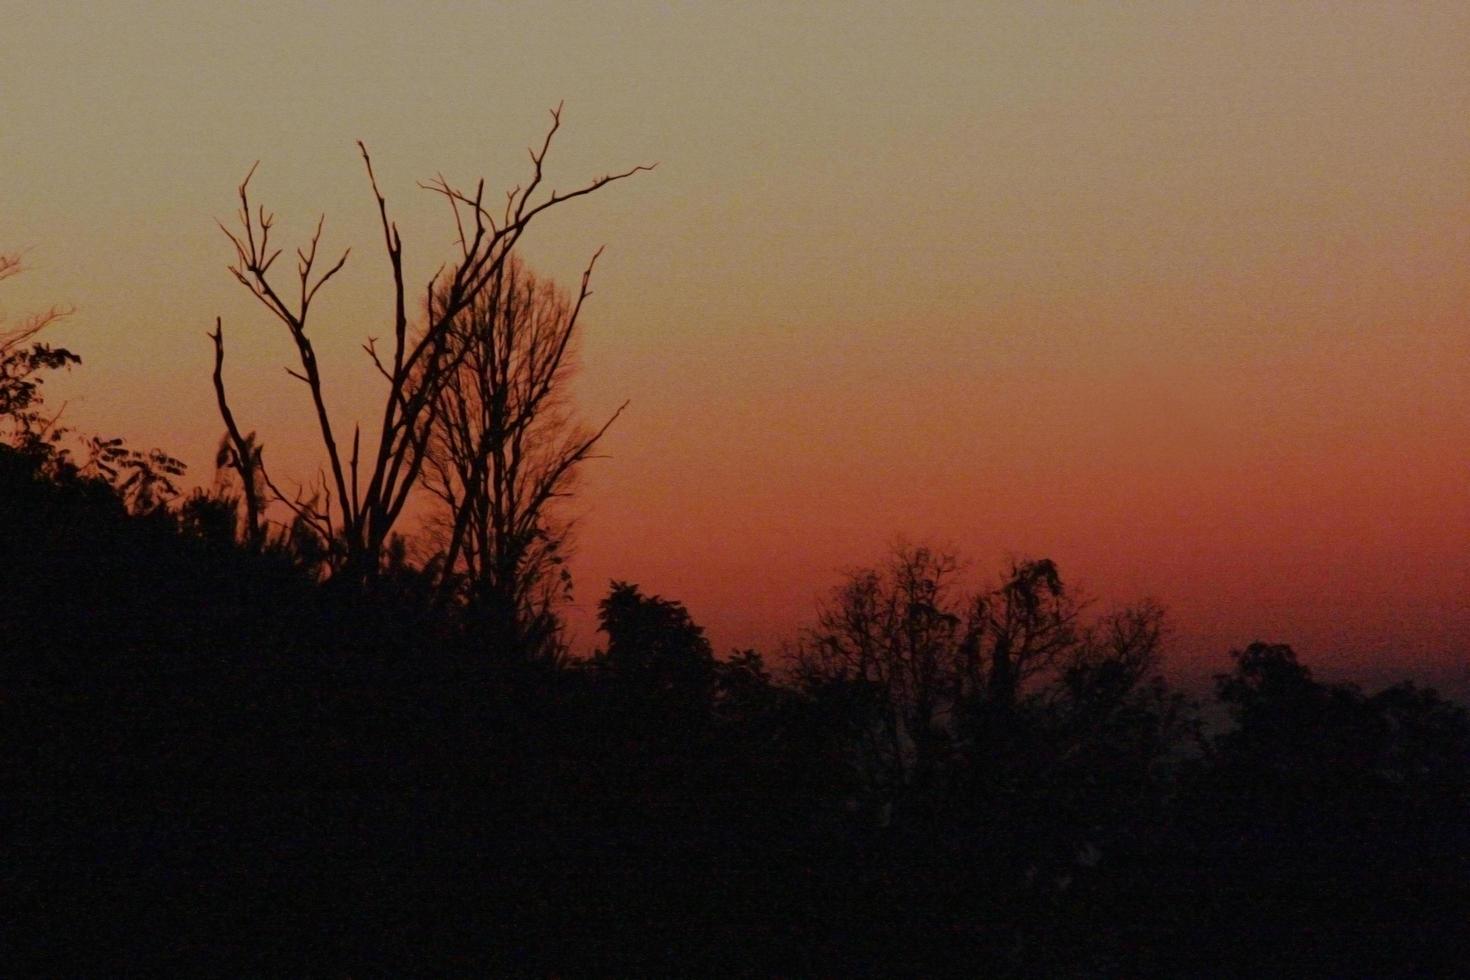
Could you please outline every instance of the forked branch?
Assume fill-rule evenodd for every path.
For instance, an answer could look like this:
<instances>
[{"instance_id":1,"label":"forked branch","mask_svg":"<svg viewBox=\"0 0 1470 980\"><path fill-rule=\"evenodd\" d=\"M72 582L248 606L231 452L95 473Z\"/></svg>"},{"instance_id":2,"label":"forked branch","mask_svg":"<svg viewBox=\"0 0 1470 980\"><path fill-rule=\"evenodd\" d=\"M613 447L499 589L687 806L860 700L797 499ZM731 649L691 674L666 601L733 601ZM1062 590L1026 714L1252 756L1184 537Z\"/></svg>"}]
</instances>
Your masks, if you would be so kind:
<instances>
[{"instance_id":1,"label":"forked branch","mask_svg":"<svg viewBox=\"0 0 1470 980\"><path fill-rule=\"evenodd\" d=\"M344 268L350 249L320 272L317 261L325 222L319 219L307 244L294 250L297 258L295 300L289 302L271 279L271 268L282 251L271 244L275 215L250 201L249 185L257 166L252 166L239 187L238 229L221 226L236 252L229 272L287 328L297 352L297 363L286 371L309 389L330 477L325 499L339 501L338 515L287 498L271 485L271 492L320 535L329 551L340 552L339 568L365 580L375 576L384 544L422 475L443 392L470 352L450 339L456 321L503 278L511 252L529 223L543 211L653 167L641 165L599 177L566 193L556 192L536 198L545 176L544 164L562 120L559 104L539 148L531 148L532 178L507 195L505 213L498 219L484 207L484 181L478 181L471 195L451 186L442 174L421 186L443 196L450 205L460 254L454 263L440 269L425 288L426 320L423 331L410 338L401 235L390 215L366 145L358 143L377 211L393 285L392 352L379 352L375 339L364 345L377 373L388 383L375 447L370 454L364 450L360 427L354 427L350 458L344 460L334 435L318 361L308 331L308 316L318 292ZM223 350L222 331L216 323L216 397L241 466L260 465L242 453L239 428L229 414L221 373ZM571 322L588 293L589 263ZM531 398L533 407L548 397L549 379ZM564 350L552 350L551 364L559 364ZM251 525L253 535L261 517L257 509Z\"/></svg>"}]
</instances>

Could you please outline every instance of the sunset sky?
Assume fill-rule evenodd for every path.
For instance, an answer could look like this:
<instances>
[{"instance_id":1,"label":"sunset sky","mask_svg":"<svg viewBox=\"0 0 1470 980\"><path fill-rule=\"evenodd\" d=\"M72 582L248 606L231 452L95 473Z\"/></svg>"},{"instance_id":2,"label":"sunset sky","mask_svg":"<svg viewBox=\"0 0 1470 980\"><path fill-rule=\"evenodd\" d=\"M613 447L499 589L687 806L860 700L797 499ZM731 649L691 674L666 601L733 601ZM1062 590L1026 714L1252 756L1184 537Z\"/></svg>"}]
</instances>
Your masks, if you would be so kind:
<instances>
[{"instance_id":1,"label":"sunset sky","mask_svg":"<svg viewBox=\"0 0 1470 980\"><path fill-rule=\"evenodd\" d=\"M364 139L405 242L411 282L424 282L453 252L453 223L442 200L415 185L438 174L499 193L523 181L553 105L567 105L547 177L559 189L642 162L658 168L549 213L525 240L527 262L569 287L601 244L576 393L588 421L632 400L580 485L575 630L580 649L595 643L591 613L611 577L684 601L721 650L789 640L846 567L877 560L896 537L945 543L972 559L977 582L1012 555L1048 556L1103 605L1153 595L1173 612L1175 668L1183 675L1223 668L1227 651L1258 638L1291 643L1323 675L1418 676L1470 691L1470 5L1462 3L820 4L163 3L27 4L0 31L0 252L25 248L29 272L0 291L7 315L68 303L78 311L53 332L86 362L48 390L74 426L172 450L207 484L222 427L213 403L207 330L223 316L235 413L262 436L273 474L312 479L320 459L286 333L226 272L235 187L256 159L255 197L277 213L281 245L296 246L325 211L325 251L354 246L346 271L319 298L314 331L338 424L371 419L383 396L359 344L390 332L389 280L374 208L354 142Z\"/></svg>"}]
</instances>

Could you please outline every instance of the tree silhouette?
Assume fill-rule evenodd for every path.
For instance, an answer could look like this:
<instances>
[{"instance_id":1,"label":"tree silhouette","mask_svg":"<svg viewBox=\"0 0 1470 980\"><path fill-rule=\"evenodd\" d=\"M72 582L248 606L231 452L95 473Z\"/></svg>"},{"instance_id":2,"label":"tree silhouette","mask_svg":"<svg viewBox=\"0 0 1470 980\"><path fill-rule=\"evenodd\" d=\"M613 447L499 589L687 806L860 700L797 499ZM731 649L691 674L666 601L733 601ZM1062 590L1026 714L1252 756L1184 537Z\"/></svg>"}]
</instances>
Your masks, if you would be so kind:
<instances>
[{"instance_id":1,"label":"tree silhouette","mask_svg":"<svg viewBox=\"0 0 1470 980\"><path fill-rule=\"evenodd\" d=\"M937 726L943 713L947 718L955 707L964 629L962 600L954 589L958 563L954 556L925 547L897 546L882 567L855 570L833 593L831 602L819 609L816 627L805 636L797 654L797 673L808 690L825 689L829 697L840 691L874 713L869 721L858 726L870 757L871 774L890 788L911 781L917 771L928 772L946 736Z\"/></svg>"},{"instance_id":2,"label":"tree silhouette","mask_svg":"<svg viewBox=\"0 0 1470 980\"><path fill-rule=\"evenodd\" d=\"M175 481L186 473L186 466L182 461L158 449L143 452L129 449L121 438L105 439L93 436L86 441L89 451L89 462L81 468L84 475L97 474L114 486L119 496L132 512L144 514L160 510L179 495L180 489Z\"/></svg>"},{"instance_id":3,"label":"tree silhouette","mask_svg":"<svg viewBox=\"0 0 1470 980\"><path fill-rule=\"evenodd\" d=\"M1470 843L1470 729L1464 711L1430 692L1403 685L1368 697L1352 683L1321 683L1288 645L1257 642L1233 653L1234 670L1216 677L1217 699L1230 713L1234 724L1211 739L1208 754L1184 771L1168 842L1153 855L1152 868L1163 889L1186 895L1191 880L1211 882L1212 890L1184 905L1179 939L1232 975L1263 971L1308 975L1428 976L1460 973L1466 948L1462 900L1470 873L1465 847Z\"/></svg>"},{"instance_id":4,"label":"tree silhouette","mask_svg":"<svg viewBox=\"0 0 1470 980\"><path fill-rule=\"evenodd\" d=\"M49 414L43 409L45 373L82 363L76 353L35 340L38 334L69 312L57 307L25 319L19 326L0 332L0 445L6 445L34 459L45 475L56 477L69 474L100 479L116 489L121 500L134 512L145 513L160 509L180 493L175 479L184 475L185 463L157 448L146 452L129 449L121 438L88 437L83 443L88 455L85 463L77 465L64 441L73 433L59 424L61 411ZM22 271L21 259L15 254L0 254L0 283Z\"/></svg>"},{"instance_id":5,"label":"tree silhouette","mask_svg":"<svg viewBox=\"0 0 1470 980\"><path fill-rule=\"evenodd\" d=\"M1151 793L1160 762L1190 733L1187 705L1168 692L1159 674L1163 610L1149 601L1082 622L1082 605L1065 587L1053 561L1012 561L997 586L965 596L958 585L959 559L935 548L897 545L883 565L854 571L835 591L797 647L796 677L806 693L828 707L833 727L845 733L854 777L880 823L909 820L904 811L923 812L926 820L989 823L997 800L1038 811L1030 832L1018 837L1013 826L996 825L989 849L1037 856L1037 848L1094 847L1097 834L1083 835L1090 808L1122 806L1128 792ZM1084 772L1107 773L1116 795L1079 789Z\"/></svg>"},{"instance_id":6,"label":"tree silhouette","mask_svg":"<svg viewBox=\"0 0 1470 980\"><path fill-rule=\"evenodd\" d=\"M13 736L0 741L0 807L17 818L0 845L0 887L7 898L7 946L51 956L44 973L177 972L366 973L443 967L502 975L1157 975L1432 976L1464 973L1470 853L1470 718L1463 707L1409 683L1369 695L1351 683L1324 683L1286 645L1257 643L1237 652L1214 692L1230 723L1204 738L1188 700L1160 677L1167 621L1153 601L1093 615L1051 560L1015 561L978 592L961 588L961 561L940 549L903 546L842 582L798 644L793 684L779 682L754 650L720 660L684 605L616 581L597 609L606 647L591 659L484 657L483 622L464 628L485 591L513 581L514 641L528 648L554 611L534 589L554 581L563 529L552 506L599 433L576 426L558 395L580 301L559 298L506 255L399 391L404 403L423 396L423 371L439 372L428 404L391 409L418 427L407 452L437 477L458 553L417 568L400 536L377 542L370 591L322 580L362 581L344 542L351 516L377 521L360 501L340 514L337 489L295 504L289 526L270 532L263 511L275 496L255 434L240 430L224 396L222 331L216 328L216 395L226 427L217 489L177 500L182 463L105 438L60 440L41 382L77 357L35 341L49 314L5 334L0 355L0 692ZM297 336L317 285L306 252ZM408 469L382 485L413 485Z\"/></svg>"},{"instance_id":7,"label":"tree silhouette","mask_svg":"<svg viewBox=\"0 0 1470 980\"><path fill-rule=\"evenodd\" d=\"M269 239L275 216L262 207L252 208L248 188L254 167L239 187L238 230L222 227L235 249L234 277L285 326L298 354L299 369L286 369L307 387L330 478L315 500L285 496L273 482L262 459L241 449L243 438L226 407L222 376L223 330L218 320L212 337L216 354L216 388L242 482L248 484L258 471L274 497L292 509L299 525L319 537L332 574L363 582L376 578L391 533L418 482L427 458L444 387L451 382L470 349L451 340L457 323L493 285L501 282L513 249L533 220L549 209L650 167L640 166L598 178L571 191L539 194L544 176L543 165L560 124L559 106L540 148L531 149L532 176L524 187L513 188L499 214L486 207L483 180L469 193L454 187L441 177L423 187L441 195L452 208L460 255L425 287L423 330L410 330L410 303L404 279L401 236L389 215L366 148L359 145L378 212L393 283L392 348L385 361L372 338L363 346L387 386L375 452L364 458L360 426L354 428L350 450L344 451L332 424L310 328L310 309L320 290L345 266L348 251L324 269L317 266L322 220L306 245L296 250L296 281L289 290L274 281L270 270L281 253Z\"/></svg>"},{"instance_id":8,"label":"tree silhouette","mask_svg":"<svg viewBox=\"0 0 1470 980\"><path fill-rule=\"evenodd\" d=\"M716 662L702 628L695 624L681 602L643 595L636 585L614 581L607 597L599 605L599 626L608 638L606 649L594 660L611 674L645 689L678 699L699 702L710 696Z\"/></svg>"},{"instance_id":9,"label":"tree silhouette","mask_svg":"<svg viewBox=\"0 0 1470 980\"><path fill-rule=\"evenodd\" d=\"M58 426L59 412L49 416L40 410L45 372L64 368L80 363L80 357L65 348L57 348L34 339L46 328L66 315L68 311L55 307L29 317L16 326L4 330L0 320L0 440L21 450L46 456L61 452L57 445L65 435L66 430ZM23 272L21 257L16 253L0 253L0 283Z\"/></svg>"},{"instance_id":10,"label":"tree silhouette","mask_svg":"<svg viewBox=\"0 0 1470 980\"><path fill-rule=\"evenodd\" d=\"M622 409L595 431L578 424L572 416L565 392L578 317L589 291L592 264L586 268L575 301L568 301L550 281L540 279L512 255L480 295L449 325L446 356L455 364L440 385L423 478L424 485L442 504L440 519L446 534L440 592L463 596L494 649L536 657L556 656L560 646L556 602L569 593L571 580L564 564L570 524L554 512L555 502L569 493L581 465Z\"/></svg>"},{"instance_id":11,"label":"tree silhouette","mask_svg":"<svg viewBox=\"0 0 1470 980\"><path fill-rule=\"evenodd\" d=\"M263 449L257 441L255 433L242 434L228 403L223 378L223 334L221 321L218 317L213 338L215 354L212 378L218 409L226 427L215 461L218 483L229 470L237 475L244 506L244 541L251 550L258 550L265 544L266 534L264 511L270 488L266 483L262 458ZM217 490L227 492L222 484Z\"/></svg>"},{"instance_id":12,"label":"tree silhouette","mask_svg":"<svg viewBox=\"0 0 1470 980\"><path fill-rule=\"evenodd\" d=\"M969 627L962 656L966 681L972 691L983 692L987 701L1003 709L1011 706L1030 677L1052 668L1060 654L1077 643L1076 623L1079 605L1063 586L1056 565L1049 559L1013 562L1001 585L991 592L976 596L971 606Z\"/></svg>"}]
</instances>

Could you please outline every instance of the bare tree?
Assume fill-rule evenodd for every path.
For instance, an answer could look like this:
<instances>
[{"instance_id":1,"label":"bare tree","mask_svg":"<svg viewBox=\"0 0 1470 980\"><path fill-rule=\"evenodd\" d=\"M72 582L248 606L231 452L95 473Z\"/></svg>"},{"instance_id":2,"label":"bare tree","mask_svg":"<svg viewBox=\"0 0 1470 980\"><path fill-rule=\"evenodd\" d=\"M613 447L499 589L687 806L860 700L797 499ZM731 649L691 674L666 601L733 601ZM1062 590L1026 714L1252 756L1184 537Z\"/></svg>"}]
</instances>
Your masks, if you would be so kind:
<instances>
[{"instance_id":1,"label":"bare tree","mask_svg":"<svg viewBox=\"0 0 1470 980\"><path fill-rule=\"evenodd\" d=\"M1078 622L1083 604L1064 587L1055 564L1048 559L1012 561L996 586L967 596L959 589L960 562L951 554L931 548L898 545L881 566L856 570L836 589L797 648L797 678L810 690L839 689L863 699L871 724L859 734L866 772L883 793L927 782L954 748L1003 753L1024 698L1066 696L1098 705L1113 704L1133 690L1156 666L1163 612L1152 602L1126 608L1085 627Z\"/></svg>"},{"instance_id":2,"label":"bare tree","mask_svg":"<svg viewBox=\"0 0 1470 980\"><path fill-rule=\"evenodd\" d=\"M377 207L394 290L391 353L381 357L374 338L363 346L387 385L376 447L365 457L360 426L354 426L350 450L343 450L331 421L319 366L309 330L309 313L319 291L345 266L347 251L324 269L317 266L322 220L306 245L296 250L296 274L289 290L272 279L271 269L281 252L269 240L274 216L262 207L251 208L248 173L239 188L238 229L223 228L237 253L231 272L287 329L298 354L299 368L287 372L308 387L326 461L323 492L312 500L284 495L270 477L260 453L244 450L245 440L228 409L222 376L223 330L218 320L214 334L217 395L242 483L248 486L258 475L273 497L293 509L298 525L310 529L323 543L332 575L366 582L376 576L390 533L402 513L426 463L444 386L454 377L468 350L451 342L455 324L502 275L513 248L532 221L548 209L651 167L641 166L603 176L571 191L542 194L544 163L560 123L560 105L539 148L530 149L532 176L525 186L510 190L499 213L486 206L482 179L471 193L453 187L441 176L422 186L444 197L453 212L460 255L428 281L424 291L425 324L423 330L410 334L408 297L402 261L403 245L396 225L390 218L366 148L358 143Z\"/></svg>"},{"instance_id":3,"label":"bare tree","mask_svg":"<svg viewBox=\"0 0 1470 980\"><path fill-rule=\"evenodd\" d=\"M554 503L571 490L578 470L622 409L595 430L575 422L566 394L579 314L587 297L595 255L584 272L575 301L561 294L551 281L540 279L515 256L503 263L497 277L451 322L446 355L453 366L439 387L423 482L442 504L440 518L447 532L439 592L464 598L497 648L535 656L555 654L560 627L554 604L571 586L564 562L571 522L555 512Z\"/></svg>"},{"instance_id":4,"label":"bare tree","mask_svg":"<svg viewBox=\"0 0 1470 980\"><path fill-rule=\"evenodd\" d=\"M889 787L908 782L931 767L941 733L936 722L954 706L959 670L959 651L964 641L963 599L956 589L959 564L954 555L924 547L897 545L882 566L856 569L834 591L831 601L819 609L816 626L799 643L796 666L798 676L809 689L836 684L868 699L873 725L859 734L869 775Z\"/></svg>"},{"instance_id":5,"label":"bare tree","mask_svg":"<svg viewBox=\"0 0 1470 980\"><path fill-rule=\"evenodd\" d=\"M968 629L959 652L960 687L969 696L981 696L1002 711L1012 706L1026 682L1036 675L1052 669L1063 654L1077 646L1079 639L1077 624L1081 604L1064 587L1055 563L1048 559L1013 561L998 588L975 596L971 604Z\"/></svg>"}]
</instances>

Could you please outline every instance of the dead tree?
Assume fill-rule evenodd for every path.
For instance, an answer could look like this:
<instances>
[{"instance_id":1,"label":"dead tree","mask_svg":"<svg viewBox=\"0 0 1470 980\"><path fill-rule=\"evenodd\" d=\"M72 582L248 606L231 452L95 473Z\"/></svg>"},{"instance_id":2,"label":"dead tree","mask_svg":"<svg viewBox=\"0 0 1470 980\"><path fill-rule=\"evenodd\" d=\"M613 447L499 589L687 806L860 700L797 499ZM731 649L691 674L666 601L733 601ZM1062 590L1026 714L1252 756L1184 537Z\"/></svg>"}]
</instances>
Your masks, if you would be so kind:
<instances>
[{"instance_id":1,"label":"dead tree","mask_svg":"<svg viewBox=\"0 0 1470 980\"><path fill-rule=\"evenodd\" d=\"M447 359L453 366L439 386L423 482L442 504L440 518L447 535L440 579L440 595L464 600L496 648L535 657L556 653L559 623L554 606L571 584L563 563L571 525L554 512L555 501L569 493L578 471L622 409L594 430L574 421L566 395L578 318L589 289L595 254L584 272L576 298L570 301L549 281L539 279L515 257L503 263L493 282L454 320L448 333Z\"/></svg>"},{"instance_id":2,"label":"dead tree","mask_svg":"<svg viewBox=\"0 0 1470 980\"><path fill-rule=\"evenodd\" d=\"M455 374L466 351L451 343L455 322L499 279L516 243L533 220L548 209L651 167L638 166L596 179L571 191L541 194L544 162L560 123L560 105L539 148L531 148L532 179L509 192L498 214L485 204L483 179L470 194L452 186L441 176L422 186L443 196L453 212L460 255L425 286L426 321L422 331L410 333L410 304L402 264L403 246L396 224L390 219L365 146L359 145L377 207L394 290L391 355L381 356L373 338L363 346L387 385L376 447L363 454L361 426L354 426L350 448L344 451L331 422L320 369L309 331L311 306L321 289L344 267L348 252L324 269L317 267L322 221L305 247L296 250L296 274L288 289L270 276L281 249L272 247L270 236L274 216L263 207L251 208L248 173L239 188L238 230L221 227L236 249L231 273L286 327L298 353L299 367L286 370L308 388L326 460L323 495L313 500L285 496L271 480L262 458L236 451L241 466L255 466L273 496L293 510L298 524L309 528L324 544L331 575L366 582L376 577L387 540L421 475L444 387ZM217 389L231 442L239 446L241 437L229 417L222 378ZM213 336L218 376L222 370L223 332L218 323ZM257 474L239 472L246 485Z\"/></svg>"}]
</instances>

